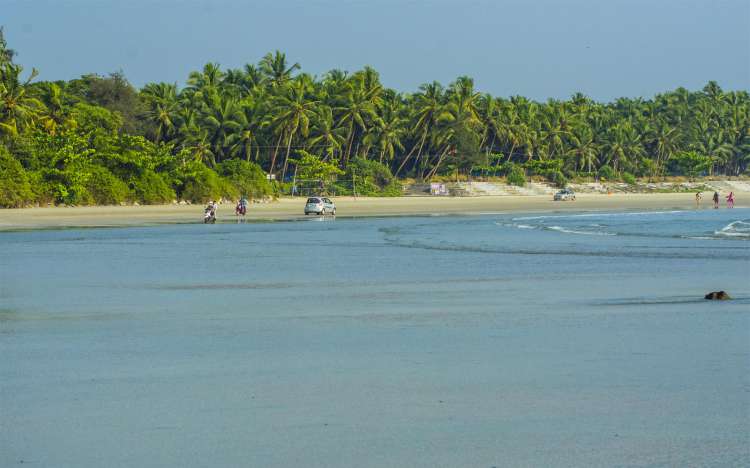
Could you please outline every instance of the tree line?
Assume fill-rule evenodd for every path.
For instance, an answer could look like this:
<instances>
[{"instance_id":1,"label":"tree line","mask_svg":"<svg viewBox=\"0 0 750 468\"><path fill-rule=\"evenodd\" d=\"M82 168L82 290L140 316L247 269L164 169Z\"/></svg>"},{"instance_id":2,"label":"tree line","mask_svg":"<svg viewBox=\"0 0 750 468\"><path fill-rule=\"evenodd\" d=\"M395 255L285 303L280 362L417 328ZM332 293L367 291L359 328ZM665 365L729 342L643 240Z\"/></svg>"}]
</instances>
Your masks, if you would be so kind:
<instances>
[{"instance_id":1,"label":"tree line","mask_svg":"<svg viewBox=\"0 0 750 468\"><path fill-rule=\"evenodd\" d=\"M579 92L567 100L534 101L520 96L504 98L476 91L472 78L462 76L446 86L436 82L424 84L415 92L403 93L384 87L376 70L368 66L353 73L334 69L319 78L303 72L281 52L269 53L256 64L223 70L213 62L190 74L183 88L173 83L150 83L136 90L119 71L108 76L88 75L69 81L36 81L36 70L27 73L13 61L15 52L6 45L0 30L0 170L0 206L17 206L36 201L73 204L138 202L159 203L179 198L198 202L217 197L264 196L288 192L296 178L315 176L345 193L348 188L341 182L359 178L365 194L398 194L398 177L426 181L458 175L480 177L517 175L543 177L562 186L571 178L600 176L609 179L657 178L669 175L746 175L750 158L750 97L747 91L723 91L716 82L709 82L702 90L693 92L680 88L649 98L621 98L609 103L596 102Z\"/></svg>"}]
</instances>

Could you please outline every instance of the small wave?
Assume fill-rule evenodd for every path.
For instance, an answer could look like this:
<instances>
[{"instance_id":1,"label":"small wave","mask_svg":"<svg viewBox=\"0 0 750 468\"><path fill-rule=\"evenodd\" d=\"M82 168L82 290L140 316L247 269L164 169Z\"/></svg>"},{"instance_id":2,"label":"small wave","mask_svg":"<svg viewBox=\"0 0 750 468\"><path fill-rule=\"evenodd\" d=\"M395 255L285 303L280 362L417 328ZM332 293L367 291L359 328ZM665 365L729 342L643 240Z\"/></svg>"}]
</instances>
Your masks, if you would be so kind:
<instances>
[{"instance_id":1,"label":"small wave","mask_svg":"<svg viewBox=\"0 0 750 468\"><path fill-rule=\"evenodd\" d=\"M750 238L750 222L739 220L731 223L726 226L720 230L713 233L717 236L731 237Z\"/></svg>"},{"instance_id":2,"label":"small wave","mask_svg":"<svg viewBox=\"0 0 750 468\"><path fill-rule=\"evenodd\" d=\"M651 298L644 297L615 299L597 302L593 304L597 306L630 306L655 305L692 304L704 303L707 301L702 297L697 296L685 297L682 296L678 297L673 297Z\"/></svg>"},{"instance_id":3,"label":"small wave","mask_svg":"<svg viewBox=\"0 0 750 468\"><path fill-rule=\"evenodd\" d=\"M554 231L571 234L587 235L608 236L615 236L618 234L609 232L601 231L583 231L570 229L559 226L549 226L544 229Z\"/></svg>"},{"instance_id":4,"label":"small wave","mask_svg":"<svg viewBox=\"0 0 750 468\"><path fill-rule=\"evenodd\" d=\"M584 218L593 217L607 217L626 216L649 215L655 215L668 214L683 213L685 210L672 210L670 211L656 211L634 212L618 212L590 213L566 215L549 215L529 216L512 218L513 221L535 220L548 219Z\"/></svg>"},{"instance_id":5,"label":"small wave","mask_svg":"<svg viewBox=\"0 0 750 468\"><path fill-rule=\"evenodd\" d=\"M199 284L192 283L188 284L167 284L142 286L138 286L138 288L157 290L177 291L202 290L220 290L243 289L282 289L291 288L296 285L292 283L213 283Z\"/></svg>"},{"instance_id":6,"label":"small wave","mask_svg":"<svg viewBox=\"0 0 750 468\"><path fill-rule=\"evenodd\" d=\"M716 236L737 237L746 238L750 238L750 233L736 232L715 231L714 233Z\"/></svg>"},{"instance_id":7,"label":"small wave","mask_svg":"<svg viewBox=\"0 0 750 468\"><path fill-rule=\"evenodd\" d=\"M713 260L720 259L734 261L750 261L750 256L735 253L734 249L731 253L723 255L719 252L713 251L705 253L697 252L693 250L684 252L667 252L651 250L631 250L626 252L613 250L568 249L522 248L460 245L442 243L438 245L421 242L390 239L385 240L391 246L402 248L438 251L509 255L547 255L622 258L649 258L660 259Z\"/></svg>"},{"instance_id":8,"label":"small wave","mask_svg":"<svg viewBox=\"0 0 750 468\"><path fill-rule=\"evenodd\" d=\"M504 223L496 222L495 224L498 226L504 227L508 227L520 229L537 229L540 227L526 224Z\"/></svg>"}]
</instances>

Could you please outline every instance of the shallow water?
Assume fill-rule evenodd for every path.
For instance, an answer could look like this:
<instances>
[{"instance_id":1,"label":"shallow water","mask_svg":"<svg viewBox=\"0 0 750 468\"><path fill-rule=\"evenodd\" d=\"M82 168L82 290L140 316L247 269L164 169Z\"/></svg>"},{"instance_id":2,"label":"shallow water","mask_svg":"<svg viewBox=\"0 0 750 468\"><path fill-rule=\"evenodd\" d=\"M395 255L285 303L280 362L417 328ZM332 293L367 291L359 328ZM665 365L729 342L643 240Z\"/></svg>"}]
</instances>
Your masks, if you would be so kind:
<instances>
[{"instance_id":1,"label":"shallow water","mask_svg":"<svg viewBox=\"0 0 750 468\"><path fill-rule=\"evenodd\" d=\"M191 466L742 466L750 456L750 209L663 212L452 216L350 219L314 218L298 222L201 225L0 233L0 466L27 464L58 467ZM723 288L736 299L728 302L704 302L703 293Z\"/></svg>"}]
</instances>

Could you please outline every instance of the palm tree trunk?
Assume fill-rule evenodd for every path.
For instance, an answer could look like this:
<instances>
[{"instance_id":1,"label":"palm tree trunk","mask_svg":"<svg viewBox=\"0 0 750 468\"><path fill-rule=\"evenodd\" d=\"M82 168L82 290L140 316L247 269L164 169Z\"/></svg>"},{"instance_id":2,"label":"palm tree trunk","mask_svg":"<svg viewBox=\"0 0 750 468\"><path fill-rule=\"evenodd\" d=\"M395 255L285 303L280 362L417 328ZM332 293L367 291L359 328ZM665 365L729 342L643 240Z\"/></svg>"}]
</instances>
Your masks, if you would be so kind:
<instances>
[{"instance_id":1,"label":"palm tree trunk","mask_svg":"<svg viewBox=\"0 0 750 468\"><path fill-rule=\"evenodd\" d=\"M347 148L344 159L344 166L347 164L349 159L354 136L354 123L352 119L349 130L349 135L347 139Z\"/></svg>"},{"instance_id":2,"label":"palm tree trunk","mask_svg":"<svg viewBox=\"0 0 750 468\"><path fill-rule=\"evenodd\" d=\"M442 162L450 147L451 146L447 146L443 152L440 155L434 167L428 174L427 179L428 181L435 175L439 168Z\"/></svg>"},{"instance_id":3,"label":"palm tree trunk","mask_svg":"<svg viewBox=\"0 0 750 468\"><path fill-rule=\"evenodd\" d=\"M277 155L281 140L283 136L283 133L281 133L277 141L272 157L271 164L269 172L269 174L273 174L274 172L275 164Z\"/></svg>"},{"instance_id":4,"label":"palm tree trunk","mask_svg":"<svg viewBox=\"0 0 750 468\"><path fill-rule=\"evenodd\" d=\"M488 154L491 153L493 147L496 140L496 136L494 133L490 144L487 149L487 152Z\"/></svg>"},{"instance_id":5,"label":"palm tree trunk","mask_svg":"<svg viewBox=\"0 0 750 468\"><path fill-rule=\"evenodd\" d=\"M404 159L398 168L394 176L397 176L417 147L415 144L410 152ZM423 146L426 138L427 133L425 132L424 132L419 145L419 152L417 158L418 160L419 154L421 151Z\"/></svg>"},{"instance_id":6,"label":"palm tree trunk","mask_svg":"<svg viewBox=\"0 0 750 468\"><path fill-rule=\"evenodd\" d=\"M293 136L293 133L290 133L284 162L281 181L283 183L285 175L288 165L288 160L290 152L291 144Z\"/></svg>"},{"instance_id":7,"label":"palm tree trunk","mask_svg":"<svg viewBox=\"0 0 750 468\"><path fill-rule=\"evenodd\" d=\"M517 144L513 143L507 159L506 162L510 162L511 159L516 147L516 145Z\"/></svg>"}]
</instances>

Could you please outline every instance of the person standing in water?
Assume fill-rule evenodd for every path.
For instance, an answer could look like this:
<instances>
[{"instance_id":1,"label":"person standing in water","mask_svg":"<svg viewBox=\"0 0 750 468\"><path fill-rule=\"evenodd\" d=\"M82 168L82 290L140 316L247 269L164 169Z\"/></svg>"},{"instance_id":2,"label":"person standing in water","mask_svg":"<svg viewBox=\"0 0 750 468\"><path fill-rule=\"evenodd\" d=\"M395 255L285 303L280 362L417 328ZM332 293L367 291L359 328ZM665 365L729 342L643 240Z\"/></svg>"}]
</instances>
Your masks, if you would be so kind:
<instances>
[{"instance_id":1,"label":"person standing in water","mask_svg":"<svg viewBox=\"0 0 750 468\"><path fill-rule=\"evenodd\" d=\"M715 192L713 196L714 208L714 209L718 209L719 207L719 196L718 192Z\"/></svg>"},{"instance_id":2,"label":"person standing in water","mask_svg":"<svg viewBox=\"0 0 750 468\"><path fill-rule=\"evenodd\" d=\"M734 204L734 199L733 192L730 191L729 195L726 198L727 208L733 208Z\"/></svg>"},{"instance_id":3,"label":"person standing in water","mask_svg":"<svg viewBox=\"0 0 750 468\"><path fill-rule=\"evenodd\" d=\"M697 209L698 208L700 208L700 204L702 196L701 197L701 192L697 192L695 195L695 200Z\"/></svg>"}]
</instances>

